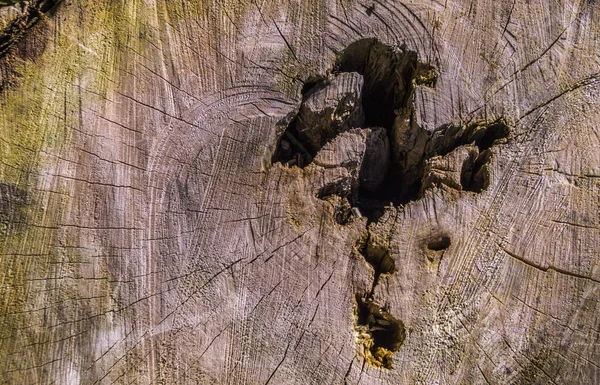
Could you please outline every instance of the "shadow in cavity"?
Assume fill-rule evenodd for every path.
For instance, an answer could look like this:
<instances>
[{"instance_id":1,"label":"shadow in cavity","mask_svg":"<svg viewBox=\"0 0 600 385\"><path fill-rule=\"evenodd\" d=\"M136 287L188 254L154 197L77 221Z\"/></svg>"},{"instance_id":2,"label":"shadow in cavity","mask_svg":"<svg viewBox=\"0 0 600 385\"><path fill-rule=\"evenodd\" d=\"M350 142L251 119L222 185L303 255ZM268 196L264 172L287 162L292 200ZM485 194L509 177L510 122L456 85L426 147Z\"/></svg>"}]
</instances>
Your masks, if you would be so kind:
<instances>
[{"instance_id":1,"label":"shadow in cavity","mask_svg":"<svg viewBox=\"0 0 600 385\"><path fill-rule=\"evenodd\" d=\"M406 333L404 324L389 313L386 309L379 306L375 303L368 296L358 294L355 296L356 304L356 326L360 336L359 338L364 348L365 359L372 365L388 369L392 369L392 354L400 349L406 337Z\"/></svg>"},{"instance_id":2,"label":"shadow in cavity","mask_svg":"<svg viewBox=\"0 0 600 385\"><path fill-rule=\"evenodd\" d=\"M363 95L362 99L365 116L365 127L385 127L389 135L398 112L397 108L406 108L413 89L413 81L417 69L423 70L424 65L419 63L415 52L389 46L382 43L374 38L360 40L351 44L339 54L334 67L334 72L357 72L364 77Z\"/></svg>"},{"instance_id":3,"label":"shadow in cavity","mask_svg":"<svg viewBox=\"0 0 600 385\"><path fill-rule=\"evenodd\" d=\"M433 251L443 251L449 248L451 244L451 241L449 237L445 235L442 235L429 240L427 244L427 249Z\"/></svg>"},{"instance_id":4,"label":"shadow in cavity","mask_svg":"<svg viewBox=\"0 0 600 385\"><path fill-rule=\"evenodd\" d=\"M379 282L380 277L385 274L392 274L396 272L396 267L394 258L391 255L389 247L379 244L372 239L370 235L369 235L366 240L360 239L357 244L356 248L360 254L365 260L374 269L374 277L372 287L368 297L372 298L376 287Z\"/></svg>"},{"instance_id":5,"label":"shadow in cavity","mask_svg":"<svg viewBox=\"0 0 600 385\"><path fill-rule=\"evenodd\" d=\"M417 53L402 47L389 46L372 37L354 42L338 54L331 71L325 76L317 75L308 79L302 90L302 102L297 113L288 117L284 122L272 160L290 166L304 167L310 164L319 150L339 134L353 128L383 128L389 144L389 153L375 155L386 158L384 163L390 166L381 169L378 185L370 185L363 181L341 196L352 207L357 207L369 222L378 221L387 205L402 205L419 198L423 192L422 182L426 160L434 156L442 156L463 145L472 144L479 148L479 157L464 164L460 181L463 190L480 192L489 186L489 174L486 165L491 158L488 149L498 140L507 136L510 130L503 120L473 123L466 125L448 125L431 132L423 129L415 123L413 98L416 85L434 87L437 80L437 73L432 66L419 62ZM315 96L326 92L338 93L339 104L316 107ZM346 93L340 93L340 75L345 78ZM347 223L349 212L345 207L340 222ZM328 95L319 100L331 100Z\"/></svg>"},{"instance_id":6,"label":"shadow in cavity","mask_svg":"<svg viewBox=\"0 0 600 385\"><path fill-rule=\"evenodd\" d=\"M470 145L477 147L478 155L473 159L469 158L465 159L461 169L460 183L462 190L479 193L488 188L490 181L489 164L492 157L491 147L499 140L507 138L510 134L510 130L508 125L504 119L498 119L491 122L482 121L474 122L464 125L451 125L445 126L433 132L432 137L425 149L423 157L424 161L434 156L444 156L461 146ZM421 179L423 174L423 167L421 163L419 171Z\"/></svg>"}]
</instances>

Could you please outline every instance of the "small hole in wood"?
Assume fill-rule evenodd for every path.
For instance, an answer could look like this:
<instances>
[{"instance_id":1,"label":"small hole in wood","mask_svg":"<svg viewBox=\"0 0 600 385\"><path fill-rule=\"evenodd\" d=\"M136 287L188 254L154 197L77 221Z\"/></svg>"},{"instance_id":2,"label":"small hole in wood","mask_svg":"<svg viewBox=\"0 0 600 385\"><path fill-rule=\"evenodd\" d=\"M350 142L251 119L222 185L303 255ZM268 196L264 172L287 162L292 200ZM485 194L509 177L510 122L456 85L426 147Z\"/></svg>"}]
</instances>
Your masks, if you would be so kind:
<instances>
[{"instance_id":1,"label":"small hole in wood","mask_svg":"<svg viewBox=\"0 0 600 385\"><path fill-rule=\"evenodd\" d=\"M445 235L441 236L439 236L432 239L427 243L427 249L433 251L443 251L449 248L451 244L451 241L449 237Z\"/></svg>"}]
</instances>

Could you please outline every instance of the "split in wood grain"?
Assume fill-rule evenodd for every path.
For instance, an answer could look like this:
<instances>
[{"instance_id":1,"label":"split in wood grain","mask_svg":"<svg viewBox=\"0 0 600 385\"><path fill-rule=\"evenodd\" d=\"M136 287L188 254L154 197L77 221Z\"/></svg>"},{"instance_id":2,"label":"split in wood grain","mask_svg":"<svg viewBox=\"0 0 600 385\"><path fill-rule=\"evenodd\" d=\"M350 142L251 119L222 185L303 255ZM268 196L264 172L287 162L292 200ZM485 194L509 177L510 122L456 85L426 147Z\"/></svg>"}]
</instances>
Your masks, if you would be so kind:
<instances>
[{"instance_id":1,"label":"split in wood grain","mask_svg":"<svg viewBox=\"0 0 600 385\"><path fill-rule=\"evenodd\" d=\"M363 180L355 187L347 185L347 181L340 181L340 186L328 185L317 196L324 200L336 194L341 198L336 206L335 222L344 225L351 221L354 212L367 218L368 222L376 222L388 206L398 206L420 199L427 189L444 184L454 189L475 192L483 192L490 184L489 166L492 156L490 149L497 141L507 138L511 130L503 118L487 121L476 121L458 125L448 124L431 131L419 127L414 118L414 91L417 86L435 87L438 77L436 69L419 61L417 53L403 47L389 46L370 38L354 42L339 54L330 71L325 75L315 75L306 80L302 93L302 102L297 112L286 118L287 126L279 137L272 162L279 162L289 167L305 167L311 164L319 151L342 133L357 127L374 130L382 127L389 151L381 151L382 146L366 146L363 159L387 157L379 163L389 165L379 169L381 182L376 185ZM448 155L463 146L472 146L467 158L456 158L457 154ZM433 165L437 160L442 163L461 161L451 170L441 170ZM354 79L352 86L339 80L342 75ZM315 108L315 95L319 93L323 94L318 101L323 104ZM448 175L449 171L456 173L456 177ZM305 117L307 109L313 115ZM339 83L344 83L347 88L343 89ZM316 126L306 125L312 121Z\"/></svg>"},{"instance_id":2,"label":"split in wood grain","mask_svg":"<svg viewBox=\"0 0 600 385\"><path fill-rule=\"evenodd\" d=\"M391 255L389 245L385 244L381 239L369 231L366 236L361 237L357 243L356 250L373 269L374 273L372 288L368 295L369 298L373 298L374 292L381 276L396 273L396 268L395 261Z\"/></svg>"},{"instance_id":3,"label":"split in wood grain","mask_svg":"<svg viewBox=\"0 0 600 385\"><path fill-rule=\"evenodd\" d=\"M369 231L360 238L356 245L355 249L373 269L373 282L370 292L355 294L355 330L357 343L366 362L376 367L391 369L392 365L393 353L399 350L406 337L405 327L402 321L393 316L386 306L380 306L374 297L375 289L382 275L390 275L396 273L396 266L389 247L382 239Z\"/></svg>"},{"instance_id":4,"label":"split in wood grain","mask_svg":"<svg viewBox=\"0 0 600 385\"><path fill-rule=\"evenodd\" d=\"M421 199L427 190L444 186L453 190L480 193L490 186L491 147L510 136L510 129L503 117L492 120L443 125L432 131L420 127L415 120L414 95L417 86L435 87L438 75L435 67L419 62L417 53L402 47L388 46L375 39L362 39L350 45L339 54L331 70L325 75L314 75L306 81L302 91L302 102L296 111L286 117L271 162L280 163L285 167L306 167L312 164L324 168L345 167L349 175L330 181L318 190L316 197L332 204L335 223L346 225L355 217L366 216L368 228L379 221L387 206L399 206ZM395 274L396 266L390 247L369 229L356 243L355 250L374 270L371 290L355 293L355 334L357 343L365 362L377 367L392 369L393 353L400 349L406 337L405 324L377 303L383 298L375 298L376 288L382 276ZM450 236L439 234L423 243L429 263L437 264L451 244ZM331 154L360 151L361 156L336 163ZM352 148L356 140L361 144Z\"/></svg>"},{"instance_id":5,"label":"split in wood grain","mask_svg":"<svg viewBox=\"0 0 600 385\"><path fill-rule=\"evenodd\" d=\"M356 325L357 339L359 344L363 346L363 353L366 362L374 366L392 370L392 363L393 353L399 350L403 343L406 337L405 327L402 321L395 318L385 307L381 307L366 295L357 294L355 298L356 304Z\"/></svg>"}]
</instances>

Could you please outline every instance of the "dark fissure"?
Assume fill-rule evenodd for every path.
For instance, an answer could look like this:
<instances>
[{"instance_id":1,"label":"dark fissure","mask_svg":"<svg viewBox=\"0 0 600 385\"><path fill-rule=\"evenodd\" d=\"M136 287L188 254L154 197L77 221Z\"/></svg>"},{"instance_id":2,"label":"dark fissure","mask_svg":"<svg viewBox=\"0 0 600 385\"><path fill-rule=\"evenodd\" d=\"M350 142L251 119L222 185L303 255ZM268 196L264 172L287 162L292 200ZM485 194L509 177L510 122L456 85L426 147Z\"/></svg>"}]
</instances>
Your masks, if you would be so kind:
<instances>
[{"instance_id":1,"label":"dark fissure","mask_svg":"<svg viewBox=\"0 0 600 385\"><path fill-rule=\"evenodd\" d=\"M368 129L380 136L379 142L367 140L359 181L349 189L344 186L328 187L332 194L340 195L343 206L336 208L336 222L346 224L353 213L348 207L355 207L371 222L377 221L387 205L402 205L419 198L427 188L443 184L460 190L480 192L487 188L489 181L487 164L491 158L490 148L496 140L507 137L509 130L502 118L491 122L477 122L464 125L447 125L430 132L419 127L415 122L413 101L415 86L434 87L438 76L433 67L419 62L417 53L402 47L391 47L371 38L357 41L339 53L333 66L326 76L314 76L305 82L302 92L302 102L295 116L288 118L289 123L280 137L272 161L291 166L305 167L310 164L321 148L342 133L354 129ZM435 158L445 156L461 146L470 146L461 167L459 180L453 181L435 172ZM326 199L329 195L321 192L319 198Z\"/></svg>"},{"instance_id":2,"label":"dark fissure","mask_svg":"<svg viewBox=\"0 0 600 385\"><path fill-rule=\"evenodd\" d=\"M400 349L406 337L406 331L403 322L395 318L385 307L381 307L375 303L367 296L357 294L355 297L357 324L360 329L369 336L370 341L365 346L368 351L368 359L371 364L388 369L392 369L392 354Z\"/></svg>"},{"instance_id":3,"label":"dark fissure","mask_svg":"<svg viewBox=\"0 0 600 385\"><path fill-rule=\"evenodd\" d=\"M357 215L367 216L367 225L380 219L387 205L399 206L421 198L429 188L441 188L479 193L490 185L491 146L509 136L509 127L503 119L470 122L459 125L448 124L431 131L419 127L414 116L414 94L417 86L434 87L437 80L437 73L433 67L419 62L417 53L402 47L388 46L375 39L363 39L351 44L339 54L330 71L325 76L314 76L306 81L302 90L302 101L296 113L284 119L285 128L280 136L272 160L288 167L305 167L313 163L322 167L345 167L347 175L325 185L317 192L317 198L328 201L334 208L334 221L344 226ZM373 270L372 287L355 295L356 330L366 361L377 367L392 368L392 354L400 348L406 336L404 324L390 313L386 306L380 306L376 296L376 288L384 276L392 276L396 271L396 263L388 241L383 241L369 229L355 246L355 252L361 255ZM448 236L442 235L426 242L430 262L439 261L451 242Z\"/></svg>"},{"instance_id":4,"label":"dark fissure","mask_svg":"<svg viewBox=\"0 0 600 385\"><path fill-rule=\"evenodd\" d=\"M392 369L392 355L400 349L406 337L405 327L402 321L396 318L391 314L387 305L381 306L375 298L375 290L382 276L389 276L396 273L396 265L388 243L368 230L357 242L354 249L373 268L373 280L370 292L355 293L355 313L356 329L359 334L359 342L362 346L366 361L375 366L388 369Z\"/></svg>"},{"instance_id":5,"label":"dark fissure","mask_svg":"<svg viewBox=\"0 0 600 385\"><path fill-rule=\"evenodd\" d=\"M372 299L376 287L379 282L380 276L388 274L392 274L396 272L395 260L391 257L391 253L389 247L379 244L373 240L370 232L369 231L366 241L360 240L356 246L358 252L373 269L374 273L374 277L372 287L368 297Z\"/></svg>"}]
</instances>

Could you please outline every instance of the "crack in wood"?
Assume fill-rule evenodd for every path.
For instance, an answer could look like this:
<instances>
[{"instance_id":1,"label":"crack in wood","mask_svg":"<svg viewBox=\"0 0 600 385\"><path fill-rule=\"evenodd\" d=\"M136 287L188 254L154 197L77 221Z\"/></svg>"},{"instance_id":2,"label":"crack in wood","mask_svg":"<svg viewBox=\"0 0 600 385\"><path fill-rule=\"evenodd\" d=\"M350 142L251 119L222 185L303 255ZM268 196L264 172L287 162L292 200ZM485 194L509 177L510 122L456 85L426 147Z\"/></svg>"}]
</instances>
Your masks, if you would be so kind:
<instances>
[{"instance_id":1,"label":"crack in wood","mask_svg":"<svg viewBox=\"0 0 600 385\"><path fill-rule=\"evenodd\" d=\"M550 271L554 271L561 274L575 278L587 280L600 284L600 280L598 280L592 277L572 272L550 265L545 267L529 260L510 251L503 247L502 246L502 251L513 259L518 261L535 269L541 271L545 273Z\"/></svg>"}]
</instances>

